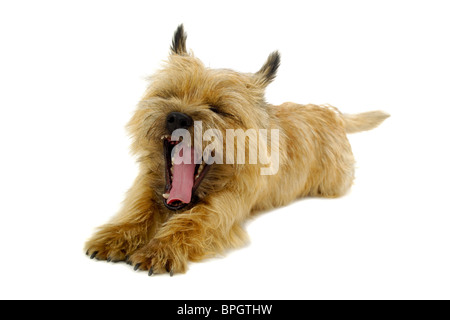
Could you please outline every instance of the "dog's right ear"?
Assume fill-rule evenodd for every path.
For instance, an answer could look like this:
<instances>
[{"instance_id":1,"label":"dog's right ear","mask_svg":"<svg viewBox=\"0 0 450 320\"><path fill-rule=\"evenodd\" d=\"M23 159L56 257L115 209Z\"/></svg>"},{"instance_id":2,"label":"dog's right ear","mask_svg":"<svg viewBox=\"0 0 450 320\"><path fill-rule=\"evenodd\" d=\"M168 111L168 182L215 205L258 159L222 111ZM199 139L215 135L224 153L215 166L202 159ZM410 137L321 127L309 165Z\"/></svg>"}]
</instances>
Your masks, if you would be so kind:
<instances>
[{"instance_id":1,"label":"dog's right ear","mask_svg":"<svg viewBox=\"0 0 450 320\"><path fill-rule=\"evenodd\" d=\"M278 51L274 51L276 52L271 53L265 63L258 72L255 73L257 80L261 85L265 87L275 79L277 71L280 65L280 55Z\"/></svg>"},{"instance_id":2,"label":"dog's right ear","mask_svg":"<svg viewBox=\"0 0 450 320\"><path fill-rule=\"evenodd\" d=\"M175 32L172 40L171 51L172 54L185 55L187 54L186 45L187 34L185 33L184 28L182 23L181 26L180 24Z\"/></svg>"}]
</instances>

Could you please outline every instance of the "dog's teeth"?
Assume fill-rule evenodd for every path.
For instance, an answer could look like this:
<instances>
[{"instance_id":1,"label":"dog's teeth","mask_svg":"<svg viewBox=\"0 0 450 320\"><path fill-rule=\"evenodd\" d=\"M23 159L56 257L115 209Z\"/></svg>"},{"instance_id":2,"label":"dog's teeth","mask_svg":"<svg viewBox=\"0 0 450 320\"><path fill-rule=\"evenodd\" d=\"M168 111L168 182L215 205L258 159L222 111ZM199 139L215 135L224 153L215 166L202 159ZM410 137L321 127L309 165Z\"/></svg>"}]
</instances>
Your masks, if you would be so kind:
<instances>
[{"instance_id":1,"label":"dog's teeth","mask_svg":"<svg viewBox=\"0 0 450 320\"><path fill-rule=\"evenodd\" d=\"M195 180L199 178L199 174L198 174L195 176Z\"/></svg>"},{"instance_id":2,"label":"dog's teeth","mask_svg":"<svg viewBox=\"0 0 450 320\"><path fill-rule=\"evenodd\" d=\"M170 171L172 174L173 176L173 169L174 171L173 167L173 165L170 169Z\"/></svg>"},{"instance_id":3,"label":"dog's teeth","mask_svg":"<svg viewBox=\"0 0 450 320\"><path fill-rule=\"evenodd\" d=\"M163 198L168 199L169 197L169 193L166 193L162 194Z\"/></svg>"}]
</instances>

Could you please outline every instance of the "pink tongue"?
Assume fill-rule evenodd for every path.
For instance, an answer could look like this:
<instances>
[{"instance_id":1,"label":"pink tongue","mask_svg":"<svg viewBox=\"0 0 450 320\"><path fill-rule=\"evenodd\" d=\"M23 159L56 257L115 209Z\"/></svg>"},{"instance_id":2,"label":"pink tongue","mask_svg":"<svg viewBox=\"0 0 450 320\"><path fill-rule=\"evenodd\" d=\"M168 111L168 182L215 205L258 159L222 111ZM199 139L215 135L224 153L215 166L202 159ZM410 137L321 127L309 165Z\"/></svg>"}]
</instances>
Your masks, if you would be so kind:
<instances>
[{"instance_id":1,"label":"pink tongue","mask_svg":"<svg viewBox=\"0 0 450 320\"><path fill-rule=\"evenodd\" d=\"M167 199L167 203L171 204L176 201L180 201L184 203L190 203L192 194L192 190L194 183L194 174L195 170L194 155L194 148L191 148L191 153L190 164L185 164L183 161L179 164L175 164L180 162L183 157L182 150L175 155L175 163L173 166L173 172L172 187L169 194L169 198Z\"/></svg>"}]
</instances>

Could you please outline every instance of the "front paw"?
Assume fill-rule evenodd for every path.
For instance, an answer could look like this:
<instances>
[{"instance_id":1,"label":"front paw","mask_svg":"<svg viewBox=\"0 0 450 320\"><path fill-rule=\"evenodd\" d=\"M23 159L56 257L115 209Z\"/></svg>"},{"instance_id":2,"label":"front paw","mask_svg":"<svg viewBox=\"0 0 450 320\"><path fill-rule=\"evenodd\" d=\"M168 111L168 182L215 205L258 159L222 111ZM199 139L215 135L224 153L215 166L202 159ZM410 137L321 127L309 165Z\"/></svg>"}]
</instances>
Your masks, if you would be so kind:
<instances>
[{"instance_id":1,"label":"front paw","mask_svg":"<svg viewBox=\"0 0 450 320\"><path fill-rule=\"evenodd\" d=\"M186 273L188 258L182 245L177 245L173 243L165 242L155 239L147 245L135 252L130 258L130 260L135 270L145 270L149 272L149 276L155 273L162 273L169 272L171 276L175 273Z\"/></svg>"},{"instance_id":2,"label":"front paw","mask_svg":"<svg viewBox=\"0 0 450 320\"><path fill-rule=\"evenodd\" d=\"M114 261L114 262L126 260L137 248L140 241L138 236L133 234L133 229L123 225L105 225L86 243L85 247L86 253L91 259L96 258L100 260Z\"/></svg>"}]
</instances>

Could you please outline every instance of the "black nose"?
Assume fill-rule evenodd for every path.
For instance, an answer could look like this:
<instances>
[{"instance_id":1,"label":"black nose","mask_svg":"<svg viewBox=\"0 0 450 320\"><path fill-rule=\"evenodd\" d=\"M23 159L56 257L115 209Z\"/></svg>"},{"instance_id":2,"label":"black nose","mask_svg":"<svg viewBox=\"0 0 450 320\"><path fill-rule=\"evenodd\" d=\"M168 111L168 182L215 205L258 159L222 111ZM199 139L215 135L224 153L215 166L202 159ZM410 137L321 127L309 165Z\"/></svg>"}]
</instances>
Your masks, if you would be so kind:
<instances>
[{"instance_id":1,"label":"black nose","mask_svg":"<svg viewBox=\"0 0 450 320\"><path fill-rule=\"evenodd\" d=\"M166 127L170 133L177 129L182 129L180 128L186 129L192 126L193 124L193 119L189 116L186 114L178 112L173 112L169 114L168 115L166 121Z\"/></svg>"}]
</instances>

